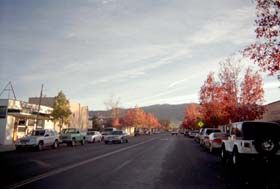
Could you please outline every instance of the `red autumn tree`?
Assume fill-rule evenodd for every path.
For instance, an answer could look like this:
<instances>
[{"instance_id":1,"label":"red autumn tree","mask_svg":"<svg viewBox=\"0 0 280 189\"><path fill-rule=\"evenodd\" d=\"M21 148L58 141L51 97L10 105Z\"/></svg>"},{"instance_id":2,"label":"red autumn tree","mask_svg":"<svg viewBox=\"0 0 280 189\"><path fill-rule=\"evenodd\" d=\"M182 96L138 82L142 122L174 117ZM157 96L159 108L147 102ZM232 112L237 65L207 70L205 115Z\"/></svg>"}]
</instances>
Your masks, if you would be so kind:
<instances>
[{"instance_id":1,"label":"red autumn tree","mask_svg":"<svg viewBox=\"0 0 280 189\"><path fill-rule=\"evenodd\" d=\"M151 113L146 113L146 126L147 124L148 128L153 128L151 129L155 128L158 128L160 124L159 123L158 119Z\"/></svg>"},{"instance_id":2,"label":"red autumn tree","mask_svg":"<svg viewBox=\"0 0 280 189\"><path fill-rule=\"evenodd\" d=\"M146 116L144 111L143 110L143 109L137 107L132 109L131 109L127 111L124 117L124 122L126 126L133 126L138 128L142 128L145 127L146 120Z\"/></svg>"},{"instance_id":3,"label":"red autumn tree","mask_svg":"<svg viewBox=\"0 0 280 189\"><path fill-rule=\"evenodd\" d=\"M240 84L239 80L239 76L241 72L238 64L234 65L232 60L228 59L221 64L221 68L219 74L219 81L217 82L215 81L213 73L209 74L204 84L201 88L200 95L201 111L202 117L204 121L208 127L215 127L222 124L226 124L232 122L248 120L260 119L264 111L264 107L262 105L264 92L262 78L258 72L253 73L252 69L248 68L245 72L244 78Z\"/></svg>"},{"instance_id":4,"label":"red autumn tree","mask_svg":"<svg viewBox=\"0 0 280 189\"><path fill-rule=\"evenodd\" d=\"M117 116L116 118L112 118L112 126L115 128L120 128L121 127L120 120Z\"/></svg>"},{"instance_id":5,"label":"red autumn tree","mask_svg":"<svg viewBox=\"0 0 280 189\"><path fill-rule=\"evenodd\" d=\"M244 50L244 54L249 57L265 71L267 71L271 74L277 73L280 69L280 42L279 38L280 30L280 1L276 0L256 0L256 7L257 17L255 21L257 25L257 27L255 31L256 35L256 42L249 47Z\"/></svg>"},{"instance_id":6,"label":"red autumn tree","mask_svg":"<svg viewBox=\"0 0 280 189\"><path fill-rule=\"evenodd\" d=\"M197 122L202 118L200 110L200 106L198 105L192 104L186 107L184 120L182 126L187 129L191 128L193 129L197 127Z\"/></svg>"},{"instance_id":7,"label":"red autumn tree","mask_svg":"<svg viewBox=\"0 0 280 189\"><path fill-rule=\"evenodd\" d=\"M237 109L238 111L238 104L239 84L239 77L241 69L239 65L239 62L234 62L236 61L232 58L228 58L224 60L226 61L221 62L220 65L219 77L220 81L219 80L220 86L219 94L218 98L222 98L218 101L223 104L224 112L224 122L236 121L238 116Z\"/></svg>"},{"instance_id":8,"label":"red autumn tree","mask_svg":"<svg viewBox=\"0 0 280 189\"><path fill-rule=\"evenodd\" d=\"M224 105L222 102L223 92L222 94L222 89L219 83L215 81L214 75L215 74L211 73L207 76L207 78L205 82L201 88L200 93L201 112L203 121L205 122L205 126L210 127L216 127L222 123L224 122L224 117L227 116L225 111L224 110Z\"/></svg>"},{"instance_id":9,"label":"red autumn tree","mask_svg":"<svg viewBox=\"0 0 280 189\"><path fill-rule=\"evenodd\" d=\"M264 95L263 82L262 78L258 72L253 72L251 68L247 68L244 78L243 82L241 84L241 94L240 98L239 117L239 121L244 120L251 120L258 119L262 118L262 116L264 112L264 107L262 106Z\"/></svg>"}]
</instances>

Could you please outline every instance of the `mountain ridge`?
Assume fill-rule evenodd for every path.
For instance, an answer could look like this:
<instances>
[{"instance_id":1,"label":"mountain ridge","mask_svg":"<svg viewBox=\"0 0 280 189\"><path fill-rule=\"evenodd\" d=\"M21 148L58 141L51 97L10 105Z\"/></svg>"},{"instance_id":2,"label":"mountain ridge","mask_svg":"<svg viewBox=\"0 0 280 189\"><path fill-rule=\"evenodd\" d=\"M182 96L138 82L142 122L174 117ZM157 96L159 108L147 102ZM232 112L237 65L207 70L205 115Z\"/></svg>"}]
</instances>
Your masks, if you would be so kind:
<instances>
[{"instance_id":1,"label":"mountain ridge","mask_svg":"<svg viewBox=\"0 0 280 189\"><path fill-rule=\"evenodd\" d=\"M154 104L154 105L139 107L142 108L145 112L152 113L160 120L169 120L174 124L178 125L182 122L184 118L185 112L186 107L192 104L198 104L196 103L186 103L182 104ZM89 111L89 116L91 117L95 115L100 116L106 117L110 117L111 113L111 111L109 110L97 110L95 111ZM124 116L126 111L130 109L131 108L126 109L124 108L120 108L120 116Z\"/></svg>"}]
</instances>

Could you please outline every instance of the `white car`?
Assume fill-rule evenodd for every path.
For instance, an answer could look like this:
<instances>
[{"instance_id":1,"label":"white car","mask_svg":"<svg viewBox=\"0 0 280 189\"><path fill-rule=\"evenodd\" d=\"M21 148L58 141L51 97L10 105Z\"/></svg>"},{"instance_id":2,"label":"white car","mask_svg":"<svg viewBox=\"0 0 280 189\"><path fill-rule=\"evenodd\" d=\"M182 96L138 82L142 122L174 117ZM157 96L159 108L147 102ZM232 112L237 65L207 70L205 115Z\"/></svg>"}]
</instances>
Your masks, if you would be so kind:
<instances>
[{"instance_id":1,"label":"white car","mask_svg":"<svg viewBox=\"0 0 280 189\"><path fill-rule=\"evenodd\" d=\"M217 128L204 128L200 137L200 145L204 147L205 147L205 143L209 140L209 136L212 132L213 133L221 132L221 130Z\"/></svg>"},{"instance_id":2,"label":"white car","mask_svg":"<svg viewBox=\"0 0 280 189\"><path fill-rule=\"evenodd\" d=\"M115 130L117 131L112 131L110 134L105 136L104 138L104 142L105 144L112 143L128 143L128 136L124 131L120 130Z\"/></svg>"},{"instance_id":3,"label":"white car","mask_svg":"<svg viewBox=\"0 0 280 189\"><path fill-rule=\"evenodd\" d=\"M86 141L89 142L93 143L96 142L101 142L102 140L102 134L98 131L88 131L86 135Z\"/></svg>"},{"instance_id":4,"label":"white car","mask_svg":"<svg viewBox=\"0 0 280 189\"><path fill-rule=\"evenodd\" d=\"M280 127L277 123L267 122L258 122L248 121L246 122L242 122L232 123L230 129L230 135L228 140L223 140L222 147L220 155L221 159L224 164L228 162L228 159L235 167L241 163L246 160L259 160L272 161L276 159L280 158Z\"/></svg>"},{"instance_id":5,"label":"white car","mask_svg":"<svg viewBox=\"0 0 280 189\"><path fill-rule=\"evenodd\" d=\"M47 129L36 129L31 132L31 134L20 139L16 142L16 150L22 149L23 148L30 147L35 148L40 151L40 149L41 151L44 147L51 146L54 148L58 148L59 144L59 137L57 133L55 131Z\"/></svg>"},{"instance_id":6,"label":"white car","mask_svg":"<svg viewBox=\"0 0 280 189\"><path fill-rule=\"evenodd\" d=\"M208 148L210 153L211 153L215 150L217 150L221 149L222 145L222 140L227 140L228 136L226 133L220 132L214 132L209 135L209 139L205 141L205 144L204 144L206 148Z\"/></svg>"}]
</instances>

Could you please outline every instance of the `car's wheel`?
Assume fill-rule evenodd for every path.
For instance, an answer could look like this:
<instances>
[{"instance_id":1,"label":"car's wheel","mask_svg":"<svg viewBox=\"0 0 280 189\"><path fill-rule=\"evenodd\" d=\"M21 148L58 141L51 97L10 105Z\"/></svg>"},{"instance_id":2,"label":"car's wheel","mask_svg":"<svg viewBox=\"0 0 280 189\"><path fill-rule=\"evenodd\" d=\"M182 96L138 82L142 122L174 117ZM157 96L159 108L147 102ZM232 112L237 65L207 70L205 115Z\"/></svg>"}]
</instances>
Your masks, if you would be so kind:
<instances>
[{"instance_id":1,"label":"car's wheel","mask_svg":"<svg viewBox=\"0 0 280 189\"><path fill-rule=\"evenodd\" d=\"M128 139L126 139L126 143L128 143Z\"/></svg>"},{"instance_id":2,"label":"car's wheel","mask_svg":"<svg viewBox=\"0 0 280 189\"><path fill-rule=\"evenodd\" d=\"M76 141L74 137L71 142L71 146L75 146L76 145Z\"/></svg>"},{"instance_id":3,"label":"car's wheel","mask_svg":"<svg viewBox=\"0 0 280 189\"><path fill-rule=\"evenodd\" d=\"M108 144L108 141L103 142L106 144Z\"/></svg>"},{"instance_id":4,"label":"car's wheel","mask_svg":"<svg viewBox=\"0 0 280 189\"><path fill-rule=\"evenodd\" d=\"M95 138L93 138L92 141L92 143L95 143Z\"/></svg>"},{"instance_id":5,"label":"car's wheel","mask_svg":"<svg viewBox=\"0 0 280 189\"><path fill-rule=\"evenodd\" d=\"M59 147L58 141L56 139L53 145L54 150L55 149Z\"/></svg>"},{"instance_id":6,"label":"car's wheel","mask_svg":"<svg viewBox=\"0 0 280 189\"><path fill-rule=\"evenodd\" d=\"M221 161L223 165L225 165L227 161L227 154L224 144L221 149L220 156Z\"/></svg>"},{"instance_id":7,"label":"car's wheel","mask_svg":"<svg viewBox=\"0 0 280 189\"><path fill-rule=\"evenodd\" d=\"M81 141L81 145L84 145L85 144L85 140L84 137Z\"/></svg>"},{"instance_id":8,"label":"car's wheel","mask_svg":"<svg viewBox=\"0 0 280 189\"><path fill-rule=\"evenodd\" d=\"M43 142L39 142L38 146L37 147L38 152L39 151L43 150Z\"/></svg>"}]
</instances>

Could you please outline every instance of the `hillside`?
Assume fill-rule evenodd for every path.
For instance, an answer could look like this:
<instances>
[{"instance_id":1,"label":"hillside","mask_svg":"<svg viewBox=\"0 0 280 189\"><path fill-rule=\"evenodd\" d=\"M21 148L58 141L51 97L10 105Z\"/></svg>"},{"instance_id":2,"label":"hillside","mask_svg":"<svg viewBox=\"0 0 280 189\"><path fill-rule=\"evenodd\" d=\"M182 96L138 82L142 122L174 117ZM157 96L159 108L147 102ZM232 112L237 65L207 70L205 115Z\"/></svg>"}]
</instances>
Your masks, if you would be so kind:
<instances>
[{"instance_id":1,"label":"hillside","mask_svg":"<svg viewBox=\"0 0 280 189\"><path fill-rule=\"evenodd\" d=\"M182 104L172 105L166 104L163 104L159 105L153 105L144 107L140 107L143 108L145 112L153 113L159 120L169 120L174 123L176 124L180 124L182 121L184 117L185 109L189 104ZM105 117L109 117L111 113L109 112L111 111L90 111L89 114L90 117L94 116L92 115L97 115ZM125 114L126 110L127 109L120 109L121 115L122 116Z\"/></svg>"}]
</instances>

